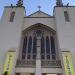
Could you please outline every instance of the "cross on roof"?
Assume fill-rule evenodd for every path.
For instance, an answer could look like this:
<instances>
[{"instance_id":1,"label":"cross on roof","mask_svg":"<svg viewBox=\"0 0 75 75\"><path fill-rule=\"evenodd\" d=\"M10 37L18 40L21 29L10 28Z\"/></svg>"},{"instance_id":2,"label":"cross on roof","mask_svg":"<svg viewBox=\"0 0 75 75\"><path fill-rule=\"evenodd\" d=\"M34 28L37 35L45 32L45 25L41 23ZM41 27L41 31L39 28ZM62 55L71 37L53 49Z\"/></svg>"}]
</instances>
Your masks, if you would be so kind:
<instances>
[{"instance_id":1,"label":"cross on roof","mask_svg":"<svg viewBox=\"0 0 75 75\"><path fill-rule=\"evenodd\" d=\"M40 4L38 7L38 8L40 12L41 7Z\"/></svg>"}]
</instances>

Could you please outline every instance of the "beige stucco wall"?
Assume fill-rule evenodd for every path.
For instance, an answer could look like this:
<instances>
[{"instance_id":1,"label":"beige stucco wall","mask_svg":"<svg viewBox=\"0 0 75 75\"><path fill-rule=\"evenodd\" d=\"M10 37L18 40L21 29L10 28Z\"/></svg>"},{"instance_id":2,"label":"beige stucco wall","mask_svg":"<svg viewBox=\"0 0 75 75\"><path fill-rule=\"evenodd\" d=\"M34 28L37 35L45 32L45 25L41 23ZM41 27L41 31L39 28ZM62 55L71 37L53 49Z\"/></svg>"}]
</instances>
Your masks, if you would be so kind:
<instances>
[{"instance_id":1,"label":"beige stucco wall","mask_svg":"<svg viewBox=\"0 0 75 75\"><path fill-rule=\"evenodd\" d=\"M24 22L23 27L24 25L23 29L25 29L31 26L32 25L36 25L34 24L40 23L48 26L55 30L56 30L55 22L55 18L24 18Z\"/></svg>"},{"instance_id":2,"label":"beige stucco wall","mask_svg":"<svg viewBox=\"0 0 75 75\"><path fill-rule=\"evenodd\" d=\"M62 75L62 68L41 68L41 73L61 73ZM37 68L24 68L20 67L22 68L16 68L15 72L18 73L35 73L35 69Z\"/></svg>"},{"instance_id":3,"label":"beige stucco wall","mask_svg":"<svg viewBox=\"0 0 75 75\"><path fill-rule=\"evenodd\" d=\"M24 68L20 67L19 69L18 66L15 70L16 73L35 73L35 68Z\"/></svg>"}]
</instances>

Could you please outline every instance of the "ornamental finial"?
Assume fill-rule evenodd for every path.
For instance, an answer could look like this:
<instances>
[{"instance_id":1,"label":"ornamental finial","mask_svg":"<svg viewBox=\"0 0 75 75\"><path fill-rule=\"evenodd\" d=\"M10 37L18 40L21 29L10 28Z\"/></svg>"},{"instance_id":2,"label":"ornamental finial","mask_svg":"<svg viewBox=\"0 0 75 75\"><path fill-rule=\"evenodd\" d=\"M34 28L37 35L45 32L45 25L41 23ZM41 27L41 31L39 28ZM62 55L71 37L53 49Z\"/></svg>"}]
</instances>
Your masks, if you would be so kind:
<instances>
[{"instance_id":1,"label":"ornamental finial","mask_svg":"<svg viewBox=\"0 0 75 75\"><path fill-rule=\"evenodd\" d=\"M19 0L16 5L18 6L16 7L22 7L23 5L23 0Z\"/></svg>"},{"instance_id":2,"label":"ornamental finial","mask_svg":"<svg viewBox=\"0 0 75 75\"><path fill-rule=\"evenodd\" d=\"M59 6L63 6L62 0L56 0L56 5Z\"/></svg>"}]
</instances>

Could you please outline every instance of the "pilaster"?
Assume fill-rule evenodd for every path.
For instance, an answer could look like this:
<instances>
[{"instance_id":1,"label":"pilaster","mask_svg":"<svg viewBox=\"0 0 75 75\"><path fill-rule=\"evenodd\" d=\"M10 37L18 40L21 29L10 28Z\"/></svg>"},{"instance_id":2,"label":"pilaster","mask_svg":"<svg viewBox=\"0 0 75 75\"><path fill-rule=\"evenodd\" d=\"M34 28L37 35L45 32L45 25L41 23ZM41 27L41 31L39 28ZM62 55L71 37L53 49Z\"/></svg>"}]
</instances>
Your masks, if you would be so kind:
<instances>
[{"instance_id":1,"label":"pilaster","mask_svg":"<svg viewBox=\"0 0 75 75\"><path fill-rule=\"evenodd\" d=\"M41 37L37 37L37 51L36 64L36 68L35 75L41 75Z\"/></svg>"}]
</instances>

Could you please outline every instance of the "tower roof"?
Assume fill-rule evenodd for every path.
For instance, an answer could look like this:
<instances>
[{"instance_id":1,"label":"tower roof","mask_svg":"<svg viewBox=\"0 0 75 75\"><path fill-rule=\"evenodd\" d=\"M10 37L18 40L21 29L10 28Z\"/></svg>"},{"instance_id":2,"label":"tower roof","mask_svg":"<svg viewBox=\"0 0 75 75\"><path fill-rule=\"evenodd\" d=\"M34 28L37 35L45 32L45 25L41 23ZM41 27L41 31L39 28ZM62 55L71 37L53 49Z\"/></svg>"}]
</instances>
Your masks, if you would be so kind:
<instances>
[{"instance_id":1,"label":"tower roof","mask_svg":"<svg viewBox=\"0 0 75 75\"><path fill-rule=\"evenodd\" d=\"M37 11L28 16L29 17L53 17L44 12L40 10Z\"/></svg>"}]
</instances>

